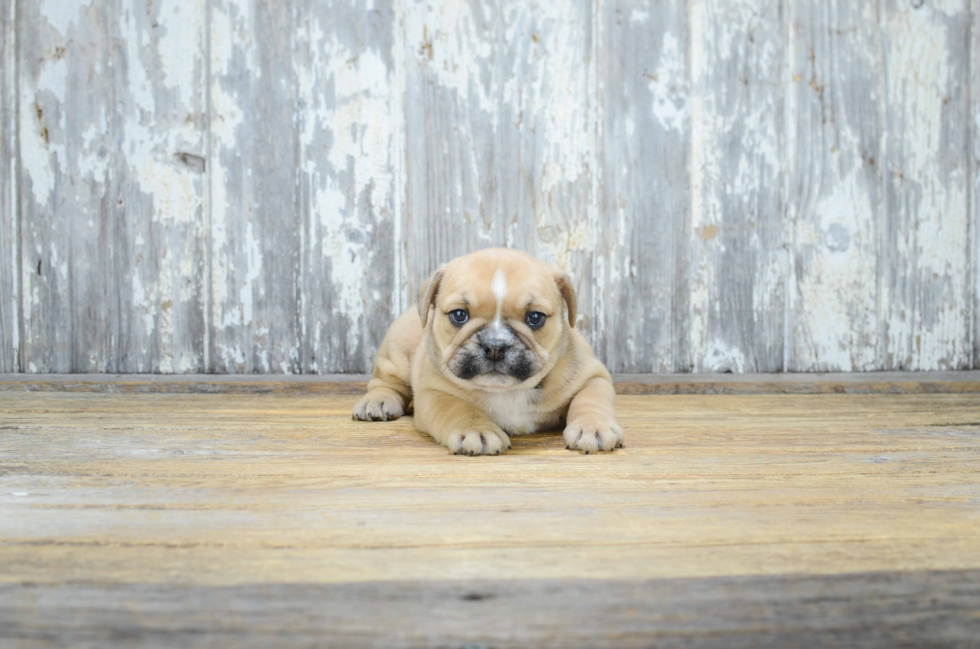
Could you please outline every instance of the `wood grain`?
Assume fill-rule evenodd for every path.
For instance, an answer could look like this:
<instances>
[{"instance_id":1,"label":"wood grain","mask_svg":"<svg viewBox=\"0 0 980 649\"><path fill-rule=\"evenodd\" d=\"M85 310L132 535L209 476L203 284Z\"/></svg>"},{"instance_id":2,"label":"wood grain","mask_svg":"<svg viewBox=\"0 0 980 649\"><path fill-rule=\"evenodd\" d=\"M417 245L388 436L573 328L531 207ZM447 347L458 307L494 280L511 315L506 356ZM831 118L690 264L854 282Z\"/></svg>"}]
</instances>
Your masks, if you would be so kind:
<instances>
[{"instance_id":1,"label":"wood grain","mask_svg":"<svg viewBox=\"0 0 980 649\"><path fill-rule=\"evenodd\" d=\"M973 6L970 13L972 18L969 45L969 58L967 85L970 91L970 109L971 113L968 117L968 128L970 136L969 177L970 226L972 246L970 257L973 275L973 368L980 368L980 85L975 78L980 68L980 10Z\"/></svg>"},{"instance_id":2,"label":"wood grain","mask_svg":"<svg viewBox=\"0 0 980 649\"><path fill-rule=\"evenodd\" d=\"M203 369L203 311L201 274L203 261L204 135L204 8L199 3L173 0L159 3L100 2L84 7L55 7L34 3L20 4L20 178L19 189L22 218L24 369L31 371L193 371Z\"/></svg>"},{"instance_id":3,"label":"wood grain","mask_svg":"<svg viewBox=\"0 0 980 649\"><path fill-rule=\"evenodd\" d=\"M266 2L259 0L214 0L211 10L210 56L211 220L211 302L209 371L222 373L301 372L300 345L303 327L300 288L304 226L300 209L300 146L296 109L300 84L294 58L294 35L302 32L297 2Z\"/></svg>"},{"instance_id":4,"label":"wood grain","mask_svg":"<svg viewBox=\"0 0 980 649\"><path fill-rule=\"evenodd\" d=\"M23 370L31 372L106 371L108 364L109 318L117 314L106 307L105 281L116 283L116 277L105 277L105 268L111 269L114 217L118 208L108 173L118 153L109 130L115 119L110 103L113 91L111 71L113 27L117 22L103 15L109 8L99 4L47 16L41 3L18 3L20 23L18 31L20 188L23 326ZM93 326L81 326L79 316Z\"/></svg>"},{"instance_id":5,"label":"wood grain","mask_svg":"<svg viewBox=\"0 0 980 649\"><path fill-rule=\"evenodd\" d=\"M689 310L684 323L689 347L685 366L699 372L768 372L784 370L785 234L782 174L785 121L782 75L786 48L782 1L716 0L690 5L692 98L691 103L691 212L688 236L674 245L689 246Z\"/></svg>"},{"instance_id":6,"label":"wood grain","mask_svg":"<svg viewBox=\"0 0 980 649\"><path fill-rule=\"evenodd\" d=\"M300 370L305 373L368 372L390 322L399 314L392 305L394 264L395 172L398 100L393 59L396 24L392 2L321 2L308 0L302 3L296 38L299 47L296 76L300 86L296 118L300 126L300 204L303 244L302 272L297 292L303 308ZM268 216L275 221L279 206Z\"/></svg>"},{"instance_id":7,"label":"wood grain","mask_svg":"<svg viewBox=\"0 0 980 649\"><path fill-rule=\"evenodd\" d=\"M885 161L886 228L884 235L883 299L886 310L886 367L897 369L959 369L970 365L970 312L962 307L971 291L970 228L967 215L968 135L968 58L964 49L969 40L969 11L965 2L903 2L884 0L882 16L883 25L885 116L889 135Z\"/></svg>"},{"instance_id":8,"label":"wood grain","mask_svg":"<svg viewBox=\"0 0 980 649\"><path fill-rule=\"evenodd\" d=\"M592 331L592 271L596 213L594 207L595 139L591 84L594 80L592 3L582 0L540 3L450 1L436 4L409 0L405 5L405 99L406 203L403 226L405 283L402 298L404 306L413 302L416 290L436 267L462 254L493 245L518 247L558 265L572 274L579 301L579 326L590 336Z\"/></svg>"},{"instance_id":9,"label":"wood grain","mask_svg":"<svg viewBox=\"0 0 980 649\"><path fill-rule=\"evenodd\" d=\"M677 244L690 238L690 184L688 162L691 139L687 8L673 3L600 2L599 85L602 104L601 175L601 213L597 229L596 298L597 328L593 347L612 372L668 372L688 370L687 354L688 246Z\"/></svg>"},{"instance_id":10,"label":"wood grain","mask_svg":"<svg viewBox=\"0 0 980 649\"><path fill-rule=\"evenodd\" d=\"M454 457L413 429L411 420L361 425L348 420L354 396L0 393L0 635L22 643L85 644L178 640L211 645L245 634L257 642L269 633L285 633L283 642L302 645L304 635L321 629L356 646L444 646L483 634L503 646L639 646L665 634L689 634L689 646L716 646L719 637L757 637L776 645L788 635L829 633L840 644L853 637L871 646L928 638L965 642L976 627L980 596L975 587L980 561L978 394L880 395L621 396L617 404L629 446L612 454L582 456L565 450L558 433L515 438L513 452L494 458ZM443 613L491 613L480 622ZM530 620L547 607L539 627Z\"/></svg>"},{"instance_id":11,"label":"wood grain","mask_svg":"<svg viewBox=\"0 0 980 649\"><path fill-rule=\"evenodd\" d=\"M16 95L17 91L16 72L16 2L6 2L0 9L0 111L0 372L10 372L19 371L19 300L20 292L17 287L19 257L16 178L17 169L16 118Z\"/></svg>"},{"instance_id":12,"label":"wood grain","mask_svg":"<svg viewBox=\"0 0 980 649\"><path fill-rule=\"evenodd\" d=\"M802 374L613 374L617 394L634 395L866 394L931 394L980 392L980 371L957 371L953 372L889 372ZM43 375L0 374L0 391L73 392L208 394L257 394L358 395L365 393L369 375L340 374L326 375L123 375L87 374Z\"/></svg>"},{"instance_id":13,"label":"wood grain","mask_svg":"<svg viewBox=\"0 0 980 649\"><path fill-rule=\"evenodd\" d=\"M20 153L19 200L22 217L23 326L25 371L187 372L203 370L203 303L202 299L204 167L204 5L185 0L150 3L104 0L85 6L52 7L42 3L20 3L19 56L20 82Z\"/></svg>"},{"instance_id":14,"label":"wood grain","mask_svg":"<svg viewBox=\"0 0 980 649\"><path fill-rule=\"evenodd\" d=\"M69 645L77 647L212 647L326 646L395 648L418 647L572 648L605 646L646 648L650 646L716 648L851 647L972 647L980 629L976 616L980 570L844 574L840 575L632 580L525 580L226 586L222 587L106 584L0 586L0 633L17 648Z\"/></svg>"},{"instance_id":15,"label":"wood grain","mask_svg":"<svg viewBox=\"0 0 980 649\"><path fill-rule=\"evenodd\" d=\"M878 307L883 205L882 200L882 74L881 39L874 3L827 2L816 0L788 5L790 78L787 97L788 183L787 215L792 236L788 284L787 371L866 371L885 367Z\"/></svg>"},{"instance_id":16,"label":"wood grain","mask_svg":"<svg viewBox=\"0 0 980 649\"><path fill-rule=\"evenodd\" d=\"M392 57L394 25L391 3L322 3L302 1L273 3L244 0L214 3L212 25L212 154L215 162L212 178L212 370L219 372L363 372L368 368L392 318L393 258L395 107Z\"/></svg>"},{"instance_id":17,"label":"wood grain","mask_svg":"<svg viewBox=\"0 0 980 649\"><path fill-rule=\"evenodd\" d=\"M491 245L517 246L553 262L572 274L579 294L580 325L611 370L623 372L950 370L980 367L980 227L976 7L951 0L885 0L861 4L807 0L713 0L683 4L619 0L564 0L548 3L394 0L339 2L244 0L97 0L90 2L4 2L0 25L0 147L0 372L300 373L367 372L386 329L434 267L460 254Z\"/></svg>"},{"instance_id":18,"label":"wood grain","mask_svg":"<svg viewBox=\"0 0 980 649\"><path fill-rule=\"evenodd\" d=\"M206 256L205 218L207 134L206 3L193 0L162 0L149 3L138 0L125 0L107 10L118 12L119 38L114 44L112 107L119 121L109 150L117 153L110 173L119 180L113 188L117 208L111 236L100 242L99 256L113 256L112 268L105 268L105 306L108 316L118 318L119 334L111 333L115 358L103 371L150 372L192 372L205 370L204 339ZM89 320L93 305L81 301L86 317L79 319L78 326L98 330L99 323Z\"/></svg>"}]
</instances>

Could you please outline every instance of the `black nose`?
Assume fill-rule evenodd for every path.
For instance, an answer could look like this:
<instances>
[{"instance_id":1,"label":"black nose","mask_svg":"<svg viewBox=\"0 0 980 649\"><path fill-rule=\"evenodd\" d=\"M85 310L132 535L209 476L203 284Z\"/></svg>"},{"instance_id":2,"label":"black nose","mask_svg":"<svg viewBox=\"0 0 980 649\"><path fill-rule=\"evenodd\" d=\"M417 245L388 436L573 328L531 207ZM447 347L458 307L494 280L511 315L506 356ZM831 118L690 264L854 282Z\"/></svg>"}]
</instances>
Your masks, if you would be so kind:
<instances>
[{"instance_id":1,"label":"black nose","mask_svg":"<svg viewBox=\"0 0 980 649\"><path fill-rule=\"evenodd\" d=\"M497 343L491 344L484 343L482 347L485 354L491 361L496 362L503 359L509 346Z\"/></svg>"}]
</instances>

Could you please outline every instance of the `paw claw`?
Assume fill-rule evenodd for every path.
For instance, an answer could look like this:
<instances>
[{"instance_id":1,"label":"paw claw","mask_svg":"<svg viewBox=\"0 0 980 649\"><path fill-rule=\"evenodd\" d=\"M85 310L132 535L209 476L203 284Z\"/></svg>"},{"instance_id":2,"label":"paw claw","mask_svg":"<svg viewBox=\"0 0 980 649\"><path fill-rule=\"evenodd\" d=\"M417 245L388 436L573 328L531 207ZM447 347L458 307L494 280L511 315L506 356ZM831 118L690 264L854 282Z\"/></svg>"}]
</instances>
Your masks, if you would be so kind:
<instances>
[{"instance_id":1,"label":"paw claw","mask_svg":"<svg viewBox=\"0 0 980 649\"><path fill-rule=\"evenodd\" d=\"M404 407L400 400L389 391L381 390L370 392L360 399L353 409L352 419L362 421L389 421L400 418L405 412Z\"/></svg>"},{"instance_id":2,"label":"paw claw","mask_svg":"<svg viewBox=\"0 0 980 649\"><path fill-rule=\"evenodd\" d=\"M456 449L459 453L472 456L483 455L499 455L511 446L510 438L499 428L488 426L479 429L465 432L455 432L449 435L445 443L450 449Z\"/></svg>"},{"instance_id":3,"label":"paw claw","mask_svg":"<svg viewBox=\"0 0 980 649\"><path fill-rule=\"evenodd\" d=\"M624 439L624 431L615 421L591 420L578 420L568 424L563 433L567 449L580 451L586 454L604 451L611 451L623 447Z\"/></svg>"}]
</instances>

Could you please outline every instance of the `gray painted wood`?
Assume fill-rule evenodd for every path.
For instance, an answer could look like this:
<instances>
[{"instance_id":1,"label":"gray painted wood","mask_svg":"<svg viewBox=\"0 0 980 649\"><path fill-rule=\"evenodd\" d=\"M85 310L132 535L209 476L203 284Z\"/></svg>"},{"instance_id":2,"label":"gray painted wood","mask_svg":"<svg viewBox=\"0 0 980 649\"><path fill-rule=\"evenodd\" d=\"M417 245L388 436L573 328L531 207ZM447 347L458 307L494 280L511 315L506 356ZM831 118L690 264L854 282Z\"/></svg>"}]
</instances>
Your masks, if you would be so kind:
<instances>
[{"instance_id":1,"label":"gray painted wood","mask_svg":"<svg viewBox=\"0 0 980 649\"><path fill-rule=\"evenodd\" d=\"M612 371L669 372L686 369L688 297L687 246L676 245L690 236L688 221L690 210L688 157L691 137L687 15L685 4L618 0L602 3L599 52L599 85L602 104L601 173L601 200L597 234L596 295L597 331L595 349Z\"/></svg>"},{"instance_id":2,"label":"gray painted wood","mask_svg":"<svg viewBox=\"0 0 980 649\"><path fill-rule=\"evenodd\" d=\"M881 39L875 4L828 0L791 3L788 7L789 82L787 96L787 225L791 231L791 259L787 271L787 371L867 371L883 366L879 319L881 238L883 150L881 104Z\"/></svg>"},{"instance_id":3,"label":"gray painted wood","mask_svg":"<svg viewBox=\"0 0 980 649\"><path fill-rule=\"evenodd\" d=\"M461 254L489 246L508 246L523 249L558 265L572 275L580 304L579 325L587 334L592 331L592 271L596 213L594 184L596 123L593 88L594 69L592 3L582 0L543 3L495 2L427 2L406 1L404 30L406 187L401 236L404 271L402 305L412 302L418 286L435 268Z\"/></svg>"},{"instance_id":4,"label":"gray painted wood","mask_svg":"<svg viewBox=\"0 0 980 649\"><path fill-rule=\"evenodd\" d=\"M214 0L211 12L210 89L211 175L210 229L211 243L210 349L209 372L301 372L302 313L300 287L304 225L301 217L299 176L301 148L297 117L300 86L297 66L298 34L303 33L298 2L266 2L262 0Z\"/></svg>"},{"instance_id":5,"label":"gray painted wood","mask_svg":"<svg viewBox=\"0 0 980 649\"><path fill-rule=\"evenodd\" d=\"M104 288L116 293L116 286L104 287L103 267L111 267L111 260L103 258L114 254L113 221L117 208L110 185L109 168L117 154L110 130L115 123L112 107L112 42L114 19L106 15L107 8L99 5L47 13L41 3L19 3L18 47L20 113L18 117L21 173L19 187L22 235L23 369L30 372L106 371L112 326Z\"/></svg>"},{"instance_id":6,"label":"gray painted wood","mask_svg":"<svg viewBox=\"0 0 980 649\"><path fill-rule=\"evenodd\" d=\"M47 2L4 2L0 31L2 57L0 226L0 372L366 372L387 326L434 267L460 254L495 244L523 248L570 271L580 295L580 325L613 371L843 371L980 367L980 173L977 5L946 0L881 0L873 4L795 0L713 0L682 5L635 0L567 0L551 3L392 0L344 2L241 0L100 0L84 5Z\"/></svg>"},{"instance_id":7,"label":"gray painted wood","mask_svg":"<svg viewBox=\"0 0 980 649\"><path fill-rule=\"evenodd\" d=\"M211 57L212 68L211 107L213 174L211 212L212 263L211 370L218 372L356 372L368 368L394 314L391 306L395 180L393 166L394 125L393 12L390 3L267 2L255 0L213 2Z\"/></svg>"},{"instance_id":8,"label":"gray painted wood","mask_svg":"<svg viewBox=\"0 0 980 649\"><path fill-rule=\"evenodd\" d=\"M690 183L691 207L687 236L676 238L674 245L687 247L688 314L684 323L688 343L685 367L698 371L767 372L784 370L784 333L786 242L783 195L784 117L785 6L780 0L713 0L691 5L690 24L692 78Z\"/></svg>"},{"instance_id":9,"label":"gray painted wood","mask_svg":"<svg viewBox=\"0 0 980 649\"><path fill-rule=\"evenodd\" d=\"M885 366L898 369L956 369L970 366L972 353L971 328L970 227L968 217L968 53L970 13L966 3L884 0L882 16L884 63L884 99L887 140L885 160L885 222L882 283L885 333Z\"/></svg>"},{"instance_id":10,"label":"gray painted wood","mask_svg":"<svg viewBox=\"0 0 980 649\"><path fill-rule=\"evenodd\" d=\"M116 136L120 155L112 167L119 180L116 195L120 224L112 237L118 258L111 274L120 276L118 314L120 330L116 365L129 371L182 372L202 371L205 367L204 340L206 246L207 66L206 4L195 0L165 0L148 3L137 0L122 0L117 10L120 15L118 57L113 85L120 132Z\"/></svg>"},{"instance_id":11,"label":"gray painted wood","mask_svg":"<svg viewBox=\"0 0 980 649\"><path fill-rule=\"evenodd\" d=\"M301 133L300 208L303 236L301 290L303 329L301 348L303 373L367 371L391 321L399 314L392 308L396 178L395 165L398 109L395 68L393 61L396 24L392 2L306 0L302 7L297 76L300 81L298 125Z\"/></svg>"},{"instance_id":12,"label":"gray painted wood","mask_svg":"<svg viewBox=\"0 0 980 649\"><path fill-rule=\"evenodd\" d=\"M967 84L970 91L970 113L968 120L970 154L970 223L972 244L971 259L973 275L973 326L972 331L973 353L973 368L980 368L980 82L976 77L980 69L980 5L974 0L971 9L972 25L971 23L969 62Z\"/></svg>"},{"instance_id":13,"label":"gray painted wood","mask_svg":"<svg viewBox=\"0 0 980 649\"><path fill-rule=\"evenodd\" d=\"M89 371L184 372L202 369L203 164L204 10L198 3L179 0L157 3L106 0L75 8L21 2L19 31L21 248L23 281L23 368L28 371Z\"/></svg>"},{"instance_id":14,"label":"gray painted wood","mask_svg":"<svg viewBox=\"0 0 980 649\"><path fill-rule=\"evenodd\" d=\"M15 289L18 263L19 247L17 243L16 192L16 79L16 2L4 2L0 7L0 372L13 372L19 370L18 353L19 349L19 292Z\"/></svg>"}]
</instances>

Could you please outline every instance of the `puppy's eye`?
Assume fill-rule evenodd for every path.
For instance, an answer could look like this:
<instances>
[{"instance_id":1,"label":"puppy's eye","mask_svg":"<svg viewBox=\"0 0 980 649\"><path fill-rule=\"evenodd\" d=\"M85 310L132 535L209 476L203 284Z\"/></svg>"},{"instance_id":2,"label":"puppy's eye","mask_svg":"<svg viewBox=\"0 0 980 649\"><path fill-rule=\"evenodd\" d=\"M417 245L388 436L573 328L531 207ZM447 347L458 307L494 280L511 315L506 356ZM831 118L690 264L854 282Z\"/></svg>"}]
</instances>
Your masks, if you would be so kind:
<instances>
[{"instance_id":1,"label":"puppy's eye","mask_svg":"<svg viewBox=\"0 0 980 649\"><path fill-rule=\"evenodd\" d=\"M469 318L469 315L467 311L462 309L457 309L449 313L449 318L452 323L456 326L461 326L467 322Z\"/></svg>"},{"instance_id":2,"label":"puppy's eye","mask_svg":"<svg viewBox=\"0 0 980 649\"><path fill-rule=\"evenodd\" d=\"M536 311L534 312L529 312L526 316L525 320L527 325L532 329L538 329L544 325L546 318L545 314Z\"/></svg>"}]
</instances>

